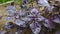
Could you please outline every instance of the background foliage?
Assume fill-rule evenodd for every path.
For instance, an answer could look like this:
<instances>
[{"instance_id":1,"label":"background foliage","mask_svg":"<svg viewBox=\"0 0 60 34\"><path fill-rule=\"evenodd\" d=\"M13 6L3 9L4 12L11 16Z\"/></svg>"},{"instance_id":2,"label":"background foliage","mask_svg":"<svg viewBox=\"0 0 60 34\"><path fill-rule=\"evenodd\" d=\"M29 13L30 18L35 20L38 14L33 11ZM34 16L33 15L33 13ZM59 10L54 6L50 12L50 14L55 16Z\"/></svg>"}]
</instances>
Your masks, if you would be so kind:
<instances>
[{"instance_id":1,"label":"background foliage","mask_svg":"<svg viewBox=\"0 0 60 34\"><path fill-rule=\"evenodd\" d=\"M13 1L11 0L0 0L0 4L3 3L10 1Z\"/></svg>"},{"instance_id":2,"label":"background foliage","mask_svg":"<svg viewBox=\"0 0 60 34\"><path fill-rule=\"evenodd\" d=\"M3 3L5 3L9 1L14 1L12 0L0 0L0 4ZM17 4L21 4L22 0L16 0L17 2ZM31 2L33 0L28 0Z\"/></svg>"}]
</instances>

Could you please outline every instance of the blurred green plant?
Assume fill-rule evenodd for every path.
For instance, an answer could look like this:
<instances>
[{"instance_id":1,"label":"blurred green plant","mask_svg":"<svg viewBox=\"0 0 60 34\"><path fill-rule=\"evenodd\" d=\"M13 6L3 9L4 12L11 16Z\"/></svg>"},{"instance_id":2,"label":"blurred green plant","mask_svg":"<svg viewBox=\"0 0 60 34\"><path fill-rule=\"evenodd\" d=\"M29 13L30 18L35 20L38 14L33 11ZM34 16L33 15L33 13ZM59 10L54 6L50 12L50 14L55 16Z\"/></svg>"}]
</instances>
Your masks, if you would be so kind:
<instances>
[{"instance_id":1,"label":"blurred green plant","mask_svg":"<svg viewBox=\"0 0 60 34\"><path fill-rule=\"evenodd\" d=\"M22 0L18 0L17 4L21 4Z\"/></svg>"},{"instance_id":2,"label":"blurred green plant","mask_svg":"<svg viewBox=\"0 0 60 34\"><path fill-rule=\"evenodd\" d=\"M13 1L11 0L0 0L0 4L3 3L5 3L9 1Z\"/></svg>"}]
</instances>

